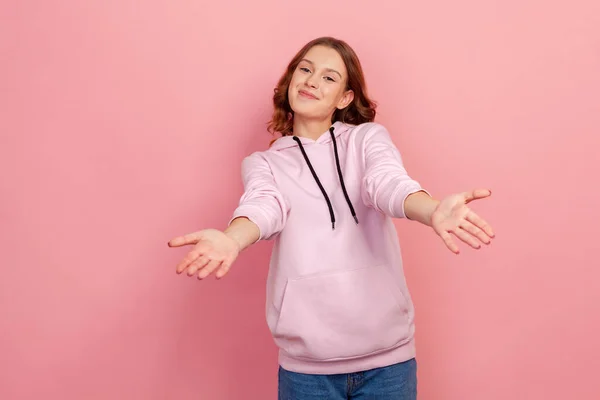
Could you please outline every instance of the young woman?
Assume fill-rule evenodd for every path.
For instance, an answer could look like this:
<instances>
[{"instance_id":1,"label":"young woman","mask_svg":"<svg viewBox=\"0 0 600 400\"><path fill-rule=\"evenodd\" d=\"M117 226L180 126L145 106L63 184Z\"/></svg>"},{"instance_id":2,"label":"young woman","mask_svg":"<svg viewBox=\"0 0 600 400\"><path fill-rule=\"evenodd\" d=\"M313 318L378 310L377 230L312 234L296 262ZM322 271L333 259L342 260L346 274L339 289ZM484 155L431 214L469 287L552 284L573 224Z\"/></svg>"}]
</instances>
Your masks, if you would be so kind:
<instances>
[{"instance_id":1,"label":"young woman","mask_svg":"<svg viewBox=\"0 0 600 400\"><path fill-rule=\"evenodd\" d=\"M375 105L367 95L361 65L355 53L344 41L324 36L306 44L291 61L275 90L274 113L268 129L279 136L267 150L251 154L243 160L242 173L245 190L228 226L224 231L207 229L172 239L169 246L193 245L192 249L176 268L177 272L204 279L212 273L218 278L225 276L241 251L259 240L274 240L267 283L267 322L279 351L279 399L416 399L417 388L414 334L414 309L404 275L399 244L392 218L407 218L430 226L452 252L460 252L452 235L476 249L490 242L494 235L489 225L466 206L470 201L491 196L490 190L482 189L451 195L439 201L432 198L405 170L400 154L383 125L374 123Z\"/></svg>"}]
</instances>

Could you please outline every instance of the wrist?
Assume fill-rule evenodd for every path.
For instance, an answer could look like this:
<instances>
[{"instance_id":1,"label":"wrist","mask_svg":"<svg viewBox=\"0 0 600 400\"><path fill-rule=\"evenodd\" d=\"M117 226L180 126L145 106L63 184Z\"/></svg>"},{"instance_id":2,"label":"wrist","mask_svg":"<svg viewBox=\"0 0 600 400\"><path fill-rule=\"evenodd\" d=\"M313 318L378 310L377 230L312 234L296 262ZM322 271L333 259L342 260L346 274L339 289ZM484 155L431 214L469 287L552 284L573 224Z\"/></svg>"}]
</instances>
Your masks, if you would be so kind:
<instances>
[{"instance_id":1,"label":"wrist","mask_svg":"<svg viewBox=\"0 0 600 400\"><path fill-rule=\"evenodd\" d=\"M404 206L405 208L405 215L407 219L417 221L425 225L430 226L432 225L432 217L440 202L441 201L434 199L425 189L411 194L406 197Z\"/></svg>"},{"instance_id":2,"label":"wrist","mask_svg":"<svg viewBox=\"0 0 600 400\"><path fill-rule=\"evenodd\" d=\"M228 228L222 233L224 233L226 237L230 239L235 245L238 252L241 252L243 249L243 243L242 243L240 238L236 235L234 230L229 230L229 228Z\"/></svg>"},{"instance_id":3,"label":"wrist","mask_svg":"<svg viewBox=\"0 0 600 400\"><path fill-rule=\"evenodd\" d=\"M260 237L260 232L258 226L246 217L236 217L223 232L229 238L234 242L239 252L243 251L245 248L258 241Z\"/></svg>"},{"instance_id":4,"label":"wrist","mask_svg":"<svg viewBox=\"0 0 600 400\"><path fill-rule=\"evenodd\" d=\"M440 201L438 200L432 199L431 205L426 216L426 225L431 226L433 225L433 216L438 207L440 203Z\"/></svg>"}]
</instances>

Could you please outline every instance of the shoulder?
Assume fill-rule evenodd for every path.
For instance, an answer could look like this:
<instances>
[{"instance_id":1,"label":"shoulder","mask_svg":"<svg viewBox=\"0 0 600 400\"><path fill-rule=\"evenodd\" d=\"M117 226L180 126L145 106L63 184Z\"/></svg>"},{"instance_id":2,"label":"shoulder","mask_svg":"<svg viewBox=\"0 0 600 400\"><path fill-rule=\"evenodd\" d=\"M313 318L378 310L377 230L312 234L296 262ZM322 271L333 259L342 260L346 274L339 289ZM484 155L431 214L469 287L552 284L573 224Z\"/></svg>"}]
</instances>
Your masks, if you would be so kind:
<instances>
[{"instance_id":1,"label":"shoulder","mask_svg":"<svg viewBox=\"0 0 600 400\"><path fill-rule=\"evenodd\" d=\"M268 154L269 150L265 150L261 151L255 151L249 154L243 158L241 164L242 174L245 175L252 173L261 172L270 172L271 169L268 160Z\"/></svg>"},{"instance_id":2,"label":"shoulder","mask_svg":"<svg viewBox=\"0 0 600 400\"><path fill-rule=\"evenodd\" d=\"M243 158L243 162L262 162L266 161L267 153L270 150L261 150L259 151L255 151L247 155Z\"/></svg>"},{"instance_id":3,"label":"shoulder","mask_svg":"<svg viewBox=\"0 0 600 400\"><path fill-rule=\"evenodd\" d=\"M351 126L350 128L352 131L352 136L354 136L356 141L363 142L367 142L374 138L380 137L386 139L390 138L390 134L385 126L379 123L375 122L368 122L357 125Z\"/></svg>"}]
</instances>

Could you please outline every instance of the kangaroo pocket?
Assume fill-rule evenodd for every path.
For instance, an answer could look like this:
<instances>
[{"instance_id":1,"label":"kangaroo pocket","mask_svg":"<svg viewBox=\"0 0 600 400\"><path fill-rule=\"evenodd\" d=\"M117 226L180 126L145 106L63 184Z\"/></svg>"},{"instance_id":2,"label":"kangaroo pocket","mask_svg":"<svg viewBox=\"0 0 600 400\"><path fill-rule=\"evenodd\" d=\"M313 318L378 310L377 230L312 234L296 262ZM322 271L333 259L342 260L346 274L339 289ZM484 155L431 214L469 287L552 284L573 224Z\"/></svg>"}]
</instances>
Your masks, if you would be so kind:
<instances>
[{"instance_id":1,"label":"kangaroo pocket","mask_svg":"<svg viewBox=\"0 0 600 400\"><path fill-rule=\"evenodd\" d=\"M317 360L330 360L354 358L383 351L396 346L408 340L410 335L407 301L383 265L376 267L330 273L288 280L278 322L273 333L275 341L280 348L293 357Z\"/></svg>"}]
</instances>

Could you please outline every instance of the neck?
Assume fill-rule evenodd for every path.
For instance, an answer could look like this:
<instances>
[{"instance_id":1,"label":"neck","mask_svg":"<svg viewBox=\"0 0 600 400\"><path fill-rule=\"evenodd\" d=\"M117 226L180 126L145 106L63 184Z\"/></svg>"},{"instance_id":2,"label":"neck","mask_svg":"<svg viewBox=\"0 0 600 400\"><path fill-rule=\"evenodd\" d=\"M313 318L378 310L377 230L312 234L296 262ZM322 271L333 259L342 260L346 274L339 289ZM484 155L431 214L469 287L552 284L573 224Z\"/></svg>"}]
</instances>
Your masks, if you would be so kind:
<instances>
[{"instance_id":1,"label":"neck","mask_svg":"<svg viewBox=\"0 0 600 400\"><path fill-rule=\"evenodd\" d=\"M328 131L332 124L331 121L331 117L323 120L310 120L295 116L294 118L293 129L294 135L311 139L316 141L324 132Z\"/></svg>"}]
</instances>

